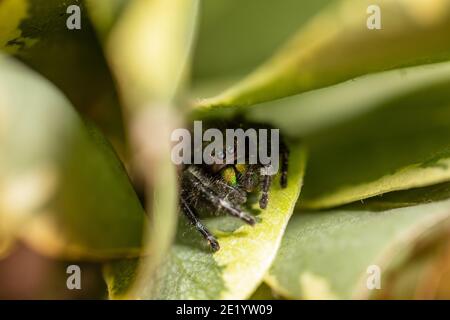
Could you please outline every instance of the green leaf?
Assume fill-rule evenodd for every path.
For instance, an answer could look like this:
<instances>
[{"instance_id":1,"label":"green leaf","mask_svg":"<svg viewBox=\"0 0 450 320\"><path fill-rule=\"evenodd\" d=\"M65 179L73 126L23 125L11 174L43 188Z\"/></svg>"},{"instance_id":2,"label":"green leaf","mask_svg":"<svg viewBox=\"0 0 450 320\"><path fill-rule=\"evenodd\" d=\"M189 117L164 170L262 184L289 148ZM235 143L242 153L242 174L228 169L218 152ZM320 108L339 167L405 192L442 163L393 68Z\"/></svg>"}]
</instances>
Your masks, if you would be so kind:
<instances>
[{"instance_id":1,"label":"green leaf","mask_svg":"<svg viewBox=\"0 0 450 320\"><path fill-rule=\"evenodd\" d=\"M29 0L5 0L0 3L0 47L8 52L13 53L18 51L22 47L29 47L36 43L34 40L23 35L20 25L23 20L27 18L29 5Z\"/></svg>"},{"instance_id":2,"label":"green leaf","mask_svg":"<svg viewBox=\"0 0 450 320\"><path fill-rule=\"evenodd\" d=\"M0 56L0 118L2 123L0 133L0 214L2 230L13 235L20 231L33 247L49 255L96 259L108 257L135 256L140 253L146 217L123 166L108 143L97 129L82 121L66 98L50 82L8 57Z\"/></svg>"},{"instance_id":3,"label":"green leaf","mask_svg":"<svg viewBox=\"0 0 450 320\"><path fill-rule=\"evenodd\" d=\"M392 70L364 76L332 86L281 99L254 105L244 110L246 118L252 122L269 123L282 131L284 135L299 138L304 138L312 135L331 126L350 120L355 117L383 106L394 99L409 94L414 91L448 80L450 71L450 62L438 63Z\"/></svg>"},{"instance_id":4,"label":"green leaf","mask_svg":"<svg viewBox=\"0 0 450 320\"><path fill-rule=\"evenodd\" d=\"M266 277L266 282L277 292L285 297L304 299L351 298L383 297L398 298L413 294L414 290L408 291L411 287L394 292L390 289L398 288L415 264L423 273L425 265L435 265L440 261L433 252L440 251L439 247L449 241L450 213L450 184L394 193L368 201L365 205L355 204L344 208L321 212L299 213L292 218L284 237L276 258ZM367 270L372 265L377 265L381 271L381 290L369 291L366 284L370 275ZM417 288L423 279L419 276L409 278L408 284ZM399 206L421 202L416 206L403 207ZM384 203L382 212L374 209L380 208L379 203ZM371 201L378 203L377 207L372 206Z\"/></svg>"},{"instance_id":5,"label":"green leaf","mask_svg":"<svg viewBox=\"0 0 450 320\"><path fill-rule=\"evenodd\" d=\"M302 180L305 163L305 151L297 146L291 150L291 163L289 175L289 184L287 189L281 189L278 185L278 179L274 180L274 185L270 193L270 200L268 208L260 212L258 216L259 222L253 227L246 225L242 225L235 220L228 217L209 218L207 224L218 236L221 248L217 253L212 254L204 240L184 219L179 228L176 242L166 256L166 260L159 270L154 278L137 280L144 284L140 291L129 292L130 279L135 279L132 269L136 267L136 261L113 263L106 268L106 276L111 298L130 297L145 299L242 299L249 297L261 282L262 278L269 267L276 252L285 228L290 217L302 185Z\"/></svg>"},{"instance_id":6,"label":"green leaf","mask_svg":"<svg viewBox=\"0 0 450 320\"><path fill-rule=\"evenodd\" d=\"M246 0L245 3L239 0L216 0L212 1L201 1L201 16L192 72L193 82L209 82L213 79L220 79L241 76L251 71L270 56L275 49L280 45L295 31L322 8L334 0L318 0L310 1L284 0L282 4L271 0Z\"/></svg>"},{"instance_id":7,"label":"green leaf","mask_svg":"<svg viewBox=\"0 0 450 320\"><path fill-rule=\"evenodd\" d=\"M168 138L178 121L178 115L174 108L178 101L180 89L185 82L188 70L198 11L198 0L130 0L119 14L114 14L116 20L107 22L101 18L102 13L108 16L110 7L103 2L88 1L93 21L102 37L104 48L116 77L124 104L129 135L129 142L133 155L133 170L145 185L146 209L152 221L145 235L150 254L142 263L146 267L139 270L137 277L145 279L136 281L134 290L145 284L146 278L151 278L172 244L176 231L178 198L177 200L176 169L170 159L170 142Z\"/></svg>"},{"instance_id":8,"label":"green leaf","mask_svg":"<svg viewBox=\"0 0 450 320\"><path fill-rule=\"evenodd\" d=\"M450 143L448 139L450 135L450 79L448 75L436 77L433 81L424 77L424 84L417 88L412 87L410 92L400 92L399 96L391 98L376 108L355 117L347 121L333 125L310 136L305 139L310 149L310 165L305 177L305 186L301 206L311 208L322 208L340 205L392 191L424 186L450 180Z\"/></svg>"},{"instance_id":9,"label":"green leaf","mask_svg":"<svg viewBox=\"0 0 450 320\"><path fill-rule=\"evenodd\" d=\"M6 0L0 2L0 50L8 52L21 60L55 84L69 99L79 112L93 120L101 128L116 147L123 148L124 134L121 112L113 80L96 35L90 23L83 1L76 1L66 2L58 0ZM81 9L81 30L69 30L65 24L70 15L66 13L68 5L78 5Z\"/></svg>"},{"instance_id":10,"label":"green leaf","mask_svg":"<svg viewBox=\"0 0 450 320\"><path fill-rule=\"evenodd\" d=\"M311 162L305 177L306 183L300 206L312 208L330 207L358 200L381 193L441 182L449 179L448 172L444 166L433 169L434 162L429 160L441 158L439 163L447 161L446 151L450 147L445 138L449 131L445 116L441 118L439 114L445 111L450 103L450 99L447 93L450 80L450 64L445 62L390 71L367 76L337 85L287 98L256 105L244 111L245 117L252 122L268 123L280 129L284 135L304 139L311 149ZM216 109L212 114L223 116L227 114Z\"/></svg>"},{"instance_id":11,"label":"green leaf","mask_svg":"<svg viewBox=\"0 0 450 320\"><path fill-rule=\"evenodd\" d=\"M233 87L212 98L200 100L194 106L201 108L245 106L291 95L335 84L362 75L409 65L415 65L445 60L450 57L450 43L445 39L450 29L450 0L430 0L425 3L420 0L382 0L377 2L382 14L382 30L370 30L367 26L367 8L374 3L369 0L358 1L342 0L321 13L313 19L295 35L290 42L259 68Z\"/></svg>"},{"instance_id":12,"label":"green leaf","mask_svg":"<svg viewBox=\"0 0 450 320\"><path fill-rule=\"evenodd\" d=\"M108 39L109 34L113 28L116 22L120 20L121 16L125 11L130 1L126 0L84 0L90 16L100 37L101 37L104 42Z\"/></svg>"},{"instance_id":13,"label":"green leaf","mask_svg":"<svg viewBox=\"0 0 450 320\"><path fill-rule=\"evenodd\" d=\"M119 85L128 121L129 141L134 156L133 163L135 172L146 184L147 208L153 220L152 229L149 236L159 240L152 241L158 250L154 250L151 259L155 263L172 241L176 226L176 201L175 169L170 160L170 142L162 137L168 137L178 119L172 108L176 103L180 87L184 82L190 59L192 44L196 28L198 9L198 0L139 0L131 1L115 0L112 6L108 0L86 0L93 21L102 38L104 49Z\"/></svg>"},{"instance_id":14,"label":"green leaf","mask_svg":"<svg viewBox=\"0 0 450 320\"><path fill-rule=\"evenodd\" d=\"M279 298L281 297L274 293L274 292L266 283L262 283L249 298L249 300L276 300L281 299Z\"/></svg>"},{"instance_id":15,"label":"green leaf","mask_svg":"<svg viewBox=\"0 0 450 320\"><path fill-rule=\"evenodd\" d=\"M176 0L160 1L144 0L130 2L113 26L104 42L105 50L119 83L128 108L134 112L142 108L148 108L148 104L170 104L176 96L178 88L185 79L196 26L198 7L198 0ZM98 28L102 29L102 23L95 14L93 18ZM92 0L90 4L91 10L102 8Z\"/></svg>"}]
</instances>

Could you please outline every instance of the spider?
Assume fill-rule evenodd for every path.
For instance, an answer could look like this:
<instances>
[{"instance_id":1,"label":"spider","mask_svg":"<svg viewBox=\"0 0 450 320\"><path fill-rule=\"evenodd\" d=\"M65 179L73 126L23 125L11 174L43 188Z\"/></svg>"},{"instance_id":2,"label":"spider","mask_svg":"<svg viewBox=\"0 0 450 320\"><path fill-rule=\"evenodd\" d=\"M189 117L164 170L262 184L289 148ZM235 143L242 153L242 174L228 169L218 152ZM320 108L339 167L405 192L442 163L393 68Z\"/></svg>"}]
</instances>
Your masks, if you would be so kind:
<instances>
[{"instance_id":1,"label":"spider","mask_svg":"<svg viewBox=\"0 0 450 320\"><path fill-rule=\"evenodd\" d=\"M263 175L261 169L265 166L260 163L254 164L238 163L235 150L222 150L221 155L213 155L223 159L226 152L230 152L236 161L232 164L190 164L183 167L180 174L180 210L208 243L213 252L220 249L219 242L200 220L199 213L205 211L216 213L224 213L239 219L252 226L256 223L255 217L242 209L247 203L248 196L252 193L260 192L259 203L260 209L266 209L269 201L269 192L273 177L269 175ZM287 186L287 176L289 151L285 143L280 138L279 149L280 169L281 173L280 184L283 189Z\"/></svg>"}]
</instances>

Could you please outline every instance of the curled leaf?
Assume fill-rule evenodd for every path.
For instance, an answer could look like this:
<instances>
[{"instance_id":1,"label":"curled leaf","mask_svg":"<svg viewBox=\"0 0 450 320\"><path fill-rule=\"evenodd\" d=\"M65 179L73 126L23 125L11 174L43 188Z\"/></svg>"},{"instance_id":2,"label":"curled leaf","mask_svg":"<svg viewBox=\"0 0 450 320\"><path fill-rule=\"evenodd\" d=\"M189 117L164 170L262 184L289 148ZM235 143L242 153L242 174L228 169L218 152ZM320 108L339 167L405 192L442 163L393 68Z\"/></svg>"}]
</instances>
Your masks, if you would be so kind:
<instances>
[{"instance_id":1,"label":"curled leaf","mask_svg":"<svg viewBox=\"0 0 450 320\"><path fill-rule=\"evenodd\" d=\"M430 0L425 2L421 0L385 0L377 1L377 5L381 12L382 30L368 28L368 21L373 1L367 0L360 1L340 0L322 12L310 21L305 27L301 28L291 41L264 64L239 83L215 97L200 100L195 104L195 108L202 108L246 106L328 86L366 74L409 65L415 65L446 60L450 57L450 46L446 36L450 30L450 0Z\"/></svg>"},{"instance_id":2,"label":"curled leaf","mask_svg":"<svg viewBox=\"0 0 450 320\"><path fill-rule=\"evenodd\" d=\"M94 30L88 18L84 2L79 0L68 2L53 0L42 1L38 0L8 0L0 2L0 50L12 54L55 84L68 98L78 111L92 120L101 128L120 153L124 152L124 132L121 112L113 80ZM80 7L80 29L70 30L67 26L67 21L71 15L66 11L71 4Z\"/></svg>"},{"instance_id":3,"label":"curled leaf","mask_svg":"<svg viewBox=\"0 0 450 320\"><path fill-rule=\"evenodd\" d=\"M335 206L393 191L425 186L450 180L450 143L448 139L450 135L450 79L447 74L443 77L439 77L432 81L427 81L420 86L392 98L370 111L338 124L331 126L312 135L307 138L311 154L311 163L305 178L305 187L301 206L311 208L322 208Z\"/></svg>"},{"instance_id":4,"label":"curled leaf","mask_svg":"<svg viewBox=\"0 0 450 320\"><path fill-rule=\"evenodd\" d=\"M364 204L357 204L339 209L321 212L299 213L292 218L283 239L281 247L273 264L266 277L266 281L273 289L284 297L303 299L319 299L384 297L396 298L413 297L415 291L410 288L417 287L427 279L414 269L414 265L423 273L428 265L434 265L440 273L447 270L436 265L443 259L442 251L449 239L450 215L449 184L389 194L386 198L374 198L375 207L371 200ZM407 274L417 275L407 279ZM403 207L417 202L417 205ZM386 200L381 210L380 204ZM411 287L405 287L405 283Z\"/></svg>"},{"instance_id":5,"label":"curled leaf","mask_svg":"<svg viewBox=\"0 0 450 320\"><path fill-rule=\"evenodd\" d=\"M2 124L0 128L0 204L1 232L14 237L20 232L35 248L47 254L66 257L95 259L124 256L134 256L140 253L146 217L123 166L107 141L96 128L83 122L66 98L47 80L8 57L0 56L0 111Z\"/></svg>"}]
</instances>

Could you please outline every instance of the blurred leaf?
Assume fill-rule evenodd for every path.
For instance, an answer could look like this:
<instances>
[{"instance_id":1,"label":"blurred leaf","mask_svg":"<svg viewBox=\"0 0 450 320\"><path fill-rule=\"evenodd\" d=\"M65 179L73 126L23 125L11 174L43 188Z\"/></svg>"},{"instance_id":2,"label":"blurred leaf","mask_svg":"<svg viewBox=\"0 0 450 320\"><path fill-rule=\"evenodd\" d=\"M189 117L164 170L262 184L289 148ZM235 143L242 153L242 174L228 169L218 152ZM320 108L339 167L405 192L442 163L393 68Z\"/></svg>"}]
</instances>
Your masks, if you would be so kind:
<instances>
[{"instance_id":1,"label":"blurred leaf","mask_svg":"<svg viewBox=\"0 0 450 320\"><path fill-rule=\"evenodd\" d=\"M414 255L386 275L384 281L386 285L384 290L372 292L371 297L377 299L421 299L449 299L450 295L449 287L450 259L450 234L447 229L447 233L443 232L437 235L433 238L420 241L414 248Z\"/></svg>"},{"instance_id":2,"label":"blurred leaf","mask_svg":"<svg viewBox=\"0 0 450 320\"><path fill-rule=\"evenodd\" d=\"M450 80L448 71L446 76L436 78L433 82L424 77L425 84L399 96L391 99L370 111L362 114L348 121L336 124L306 138L311 153L310 162L305 178L305 187L300 206L311 208L320 208L336 206L392 191L424 186L450 180L450 142L448 138L450 134Z\"/></svg>"},{"instance_id":3,"label":"blurred leaf","mask_svg":"<svg viewBox=\"0 0 450 320\"><path fill-rule=\"evenodd\" d=\"M20 26L21 22L28 17L29 0L5 0L0 3L0 47L10 53L17 52L19 49L29 47L35 44L34 40L23 35Z\"/></svg>"},{"instance_id":4,"label":"blurred leaf","mask_svg":"<svg viewBox=\"0 0 450 320\"><path fill-rule=\"evenodd\" d=\"M0 50L4 50L19 58L58 86L80 112L96 122L111 140L117 148L123 148L123 130L122 117L113 81L95 33L91 25L82 1L74 0L69 3L58 0L5 0L0 2ZM66 12L69 5L78 5L81 9L81 30L69 30L66 25L66 21L69 16Z\"/></svg>"},{"instance_id":5,"label":"blurred leaf","mask_svg":"<svg viewBox=\"0 0 450 320\"><path fill-rule=\"evenodd\" d=\"M10 233L5 230L2 230L7 226L4 226L0 231L0 261L9 255L14 246L15 242L15 240L12 235L6 233Z\"/></svg>"},{"instance_id":6,"label":"blurred leaf","mask_svg":"<svg viewBox=\"0 0 450 320\"><path fill-rule=\"evenodd\" d=\"M113 262L105 264L103 270L104 278L107 285L110 300L111 299L118 299L127 297L132 289L134 284L136 280L139 264L141 261L138 259L124 259Z\"/></svg>"},{"instance_id":7,"label":"blurred leaf","mask_svg":"<svg viewBox=\"0 0 450 320\"><path fill-rule=\"evenodd\" d=\"M270 56L275 49L280 45L309 18L333 0L319 0L309 1L285 0L281 3L271 0L215 0L213 1L201 1L201 13L198 40L194 56L193 73L194 82L209 82L213 79L241 76L251 71Z\"/></svg>"},{"instance_id":8,"label":"blurred leaf","mask_svg":"<svg viewBox=\"0 0 450 320\"><path fill-rule=\"evenodd\" d=\"M280 297L274 293L272 289L265 283L262 283L249 298L249 300L276 300L280 299Z\"/></svg>"},{"instance_id":9,"label":"blurred leaf","mask_svg":"<svg viewBox=\"0 0 450 320\"><path fill-rule=\"evenodd\" d=\"M204 239L184 219L179 228L176 243L166 255L166 260L153 279L141 279L143 285L141 291L134 293L133 297L143 299L242 299L249 297L260 283L278 248L279 243L300 191L305 163L305 152L297 146L291 150L292 163L289 175L289 185L287 189L280 189L277 178L270 193L269 207L258 215L259 222L253 227L246 225L242 225L232 218L226 217L210 218L208 225L218 236L221 248L217 253L212 254ZM106 276L111 298L123 298L129 284L128 280L134 278L132 270L137 261L123 262L110 264L106 270Z\"/></svg>"},{"instance_id":10,"label":"blurred leaf","mask_svg":"<svg viewBox=\"0 0 450 320\"><path fill-rule=\"evenodd\" d=\"M449 89L450 85L450 63L438 63L422 66L395 70L363 77L353 81L279 100L253 106L245 114L250 121L268 123L280 128L284 135L304 138L311 146L311 162L305 178L306 182L300 205L305 207L320 208L343 204L385 192L441 182L449 179L448 171L437 165L446 162L446 153L450 146L446 138L450 131L450 123L445 123L448 117L444 114L450 105ZM436 164L437 170L429 167ZM433 158L436 162L427 162Z\"/></svg>"},{"instance_id":11,"label":"blurred leaf","mask_svg":"<svg viewBox=\"0 0 450 320\"><path fill-rule=\"evenodd\" d=\"M215 97L198 101L196 108L246 106L327 86L369 73L410 65L415 65L445 60L450 57L450 43L446 40L450 27L450 0L385 0L377 1L382 13L382 30L369 30L367 26L367 8L374 3L369 0L358 1L342 0L324 11L298 32L292 40L269 60L241 82Z\"/></svg>"},{"instance_id":12,"label":"blurred leaf","mask_svg":"<svg viewBox=\"0 0 450 320\"><path fill-rule=\"evenodd\" d=\"M105 46L110 62L118 80L128 107L132 106L133 112L137 112L139 108L147 108L149 103L158 104L164 104L171 103L174 98L178 88L186 73L194 35L198 8L198 0L134 0L126 6L126 10L120 15L120 19L114 24L105 42ZM90 7L99 9L92 0ZM98 25L102 22L94 20Z\"/></svg>"},{"instance_id":13,"label":"blurred leaf","mask_svg":"<svg viewBox=\"0 0 450 320\"><path fill-rule=\"evenodd\" d=\"M195 31L198 8L198 0L130 0L119 15L115 14L117 21L106 22L98 16L109 12L109 7L102 1L88 1L92 18L102 36L104 48L119 85L121 95L125 103L129 141L133 154L133 169L140 178L146 197L146 207L152 221L146 234L150 255L145 259L141 260L132 291L140 291L147 278L151 278L172 243L176 230L177 217L176 213L178 203L176 181L176 171L170 159L170 133L178 123L178 113L171 108L176 105L180 90L189 71L190 54Z\"/></svg>"},{"instance_id":14,"label":"blurred leaf","mask_svg":"<svg viewBox=\"0 0 450 320\"><path fill-rule=\"evenodd\" d=\"M110 32L113 28L117 21L119 21L122 13L126 11L127 5L131 2L128 0L84 0L90 16L99 35L103 41L107 40Z\"/></svg>"},{"instance_id":15,"label":"blurred leaf","mask_svg":"<svg viewBox=\"0 0 450 320\"><path fill-rule=\"evenodd\" d=\"M390 291L400 282L400 278L393 277L394 274L402 274L415 264L423 271L426 264L419 265L424 252L431 252L450 239L450 199L450 184L445 187L432 187L398 193L403 198L400 202L417 202L416 195L421 194L421 201L428 202L443 198L448 199L414 206L389 209L389 204L395 199L397 192L390 195L391 199L382 211L372 211L370 205L355 204L349 207L322 212L300 213L292 218L284 237L276 258L265 280L277 292L285 297L305 299L350 298L367 298L372 294L379 296L388 295L392 298L404 297L409 291L397 292ZM368 291L366 283L370 275L367 271L370 265L377 265L381 270L381 290ZM430 254L427 258L428 264L436 264L439 260L435 260L436 255ZM410 278L409 284L416 287L423 279Z\"/></svg>"},{"instance_id":16,"label":"blurred leaf","mask_svg":"<svg viewBox=\"0 0 450 320\"><path fill-rule=\"evenodd\" d=\"M108 143L94 127L83 123L66 98L46 80L10 58L0 56L0 155L0 213L2 232L13 234L21 230L32 246L47 254L77 258L99 258L137 255L140 251L146 218L125 170Z\"/></svg>"},{"instance_id":17,"label":"blurred leaf","mask_svg":"<svg viewBox=\"0 0 450 320\"><path fill-rule=\"evenodd\" d=\"M350 120L355 117L382 107L387 103L398 97L404 96L413 92L450 79L450 63L445 62L399 69L368 75L329 87L308 92L289 97L255 105L245 109L245 115L248 120L254 122L269 123L282 131L284 135L295 137L307 137L331 126Z\"/></svg>"},{"instance_id":18,"label":"blurred leaf","mask_svg":"<svg viewBox=\"0 0 450 320\"><path fill-rule=\"evenodd\" d=\"M67 286L67 281L70 274L67 273L67 268L75 263L71 262L54 259L40 255L34 251L19 242L14 248L9 256L5 259L0 261L0 299L5 300L10 300L57 299L104 299L106 295L106 287L102 277L101 266L99 263L85 262L78 261L75 265L81 268L81 288L77 290L69 290Z\"/></svg>"}]
</instances>

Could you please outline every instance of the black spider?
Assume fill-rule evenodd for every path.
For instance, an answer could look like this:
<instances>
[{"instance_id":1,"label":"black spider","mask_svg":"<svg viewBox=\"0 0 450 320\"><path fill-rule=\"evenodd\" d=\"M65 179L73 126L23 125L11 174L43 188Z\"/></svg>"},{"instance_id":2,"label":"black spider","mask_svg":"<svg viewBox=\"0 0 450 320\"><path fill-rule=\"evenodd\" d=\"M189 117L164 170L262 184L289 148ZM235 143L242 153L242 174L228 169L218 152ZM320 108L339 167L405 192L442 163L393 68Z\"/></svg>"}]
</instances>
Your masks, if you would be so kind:
<instances>
[{"instance_id":1,"label":"black spider","mask_svg":"<svg viewBox=\"0 0 450 320\"><path fill-rule=\"evenodd\" d=\"M266 209L269 199L269 192L271 185L273 176L269 175L262 175L260 169L264 167L262 164L235 164L208 165L204 164L200 165L185 165L180 174L180 183L181 187L180 196L180 209L190 222L201 234L208 242L211 248L215 251L220 249L218 241L202 223L199 217L199 211L206 211L216 213L224 213L240 219L249 225L253 225L257 222L252 215L246 212L243 208L247 202L248 194L255 192L260 191L259 208ZM279 153L281 177L280 178L280 184L283 189L287 186L287 177L289 150L280 137Z\"/></svg>"}]
</instances>

